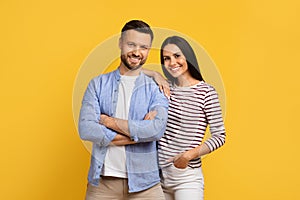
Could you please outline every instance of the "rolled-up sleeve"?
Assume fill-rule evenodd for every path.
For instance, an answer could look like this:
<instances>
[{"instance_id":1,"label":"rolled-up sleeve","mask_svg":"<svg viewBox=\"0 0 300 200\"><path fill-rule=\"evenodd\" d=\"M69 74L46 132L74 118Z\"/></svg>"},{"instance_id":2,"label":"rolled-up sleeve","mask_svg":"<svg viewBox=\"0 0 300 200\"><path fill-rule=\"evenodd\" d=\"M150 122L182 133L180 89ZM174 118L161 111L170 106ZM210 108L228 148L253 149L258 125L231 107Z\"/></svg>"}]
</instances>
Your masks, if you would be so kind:
<instances>
[{"instance_id":1,"label":"rolled-up sleeve","mask_svg":"<svg viewBox=\"0 0 300 200\"><path fill-rule=\"evenodd\" d=\"M99 124L100 114L100 107L101 99L100 101L97 95L97 91L99 90L99 81L96 79L92 79L94 80L91 80L85 92L82 102L82 106L80 112L78 127L79 128L79 132L81 139L97 143L101 146L108 146L111 141L113 140L117 133L109 129L104 126Z\"/></svg>"},{"instance_id":2,"label":"rolled-up sleeve","mask_svg":"<svg viewBox=\"0 0 300 200\"><path fill-rule=\"evenodd\" d=\"M143 142L158 141L163 135L165 131L167 121L168 113L167 114L168 106L168 100L159 90L157 86L155 86L155 91L152 97L150 108L150 112L156 110L157 114L153 120L128 120L128 125L131 139L136 142Z\"/></svg>"}]
</instances>

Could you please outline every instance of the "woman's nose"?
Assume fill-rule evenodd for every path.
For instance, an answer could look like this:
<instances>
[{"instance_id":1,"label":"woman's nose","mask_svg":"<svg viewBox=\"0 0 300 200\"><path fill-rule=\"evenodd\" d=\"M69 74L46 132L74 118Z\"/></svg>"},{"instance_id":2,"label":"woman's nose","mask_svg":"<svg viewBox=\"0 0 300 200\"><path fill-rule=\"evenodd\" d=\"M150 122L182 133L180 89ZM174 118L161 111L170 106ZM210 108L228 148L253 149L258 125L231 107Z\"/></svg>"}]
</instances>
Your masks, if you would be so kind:
<instances>
[{"instance_id":1,"label":"woman's nose","mask_svg":"<svg viewBox=\"0 0 300 200\"><path fill-rule=\"evenodd\" d=\"M175 65L176 63L176 58L172 57L171 56L170 63L171 65Z\"/></svg>"}]
</instances>

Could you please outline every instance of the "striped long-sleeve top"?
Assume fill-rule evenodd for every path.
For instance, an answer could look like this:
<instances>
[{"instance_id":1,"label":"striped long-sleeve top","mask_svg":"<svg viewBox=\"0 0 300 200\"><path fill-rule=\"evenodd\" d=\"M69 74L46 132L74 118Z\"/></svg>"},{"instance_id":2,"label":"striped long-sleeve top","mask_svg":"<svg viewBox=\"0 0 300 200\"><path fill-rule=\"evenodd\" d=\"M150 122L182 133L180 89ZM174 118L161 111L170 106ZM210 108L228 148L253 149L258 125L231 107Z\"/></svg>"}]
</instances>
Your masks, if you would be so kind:
<instances>
[{"instance_id":1,"label":"striped long-sleeve top","mask_svg":"<svg viewBox=\"0 0 300 200\"><path fill-rule=\"evenodd\" d=\"M161 168L165 167L171 164L169 159L179 154L194 148L200 145L204 137L207 126L209 125L211 135L204 143L209 147L210 151L214 151L225 143L225 138L226 136L219 99L215 89L210 85L202 81L197 84L189 87L171 87L171 93L168 114L168 118L166 130L164 135L160 140L158 145L159 163ZM189 166L193 168L201 167L201 158L197 158L190 161Z\"/></svg>"}]
</instances>

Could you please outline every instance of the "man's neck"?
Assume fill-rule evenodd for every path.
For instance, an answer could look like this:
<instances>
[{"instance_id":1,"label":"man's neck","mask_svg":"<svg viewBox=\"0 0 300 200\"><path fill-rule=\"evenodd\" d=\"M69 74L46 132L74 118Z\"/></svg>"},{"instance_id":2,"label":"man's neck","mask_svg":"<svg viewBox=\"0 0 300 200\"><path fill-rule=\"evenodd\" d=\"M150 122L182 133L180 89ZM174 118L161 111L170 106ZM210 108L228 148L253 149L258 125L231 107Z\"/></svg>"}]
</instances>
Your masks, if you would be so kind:
<instances>
[{"instance_id":1,"label":"man's neck","mask_svg":"<svg viewBox=\"0 0 300 200\"><path fill-rule=\"evenodd\" d=\"M120 71L120 74L126 76L138 76L140 73L142 69L142 67L139 68L134 70L129 70L122 62L119 67Z\"/></svg>"}]
</instances>

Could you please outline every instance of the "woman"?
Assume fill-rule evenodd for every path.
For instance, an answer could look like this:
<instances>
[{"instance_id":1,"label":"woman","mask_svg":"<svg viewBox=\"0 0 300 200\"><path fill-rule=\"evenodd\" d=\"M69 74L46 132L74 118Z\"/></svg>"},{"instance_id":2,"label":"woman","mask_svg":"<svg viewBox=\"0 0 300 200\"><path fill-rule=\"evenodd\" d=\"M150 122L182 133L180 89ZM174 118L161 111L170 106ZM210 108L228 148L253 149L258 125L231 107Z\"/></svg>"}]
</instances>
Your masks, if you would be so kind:
<instances>
[{"instance_id":1,"label":"woman","mask_svg":"<svg viewBox=\"0 0 300 200\"><path fill-rule=\"evenodd\" d=\"M215 89L210 85L205 83L200 72L197 60L194 52L192 48L186 40L177 36L173 36L166 39L161 46L160 56L163 72L170 82L170 102L169 106L167 127L164 135L160 140L158 146L159 162L162 172L162 184L166 200L198 200L203 199L204 181L201 166L201 156L205 155L215 150L224 144L225 140L225 130L219 100ZM211 137L202 142L208 124L210 127ZM145 71L146 74L153 76L157 82L161 82L157 73Z\"/></svg>"}]
</instances>

